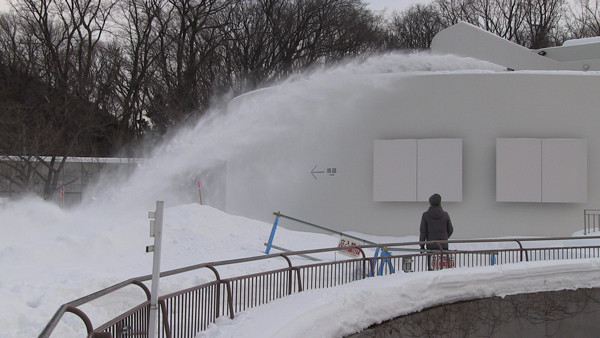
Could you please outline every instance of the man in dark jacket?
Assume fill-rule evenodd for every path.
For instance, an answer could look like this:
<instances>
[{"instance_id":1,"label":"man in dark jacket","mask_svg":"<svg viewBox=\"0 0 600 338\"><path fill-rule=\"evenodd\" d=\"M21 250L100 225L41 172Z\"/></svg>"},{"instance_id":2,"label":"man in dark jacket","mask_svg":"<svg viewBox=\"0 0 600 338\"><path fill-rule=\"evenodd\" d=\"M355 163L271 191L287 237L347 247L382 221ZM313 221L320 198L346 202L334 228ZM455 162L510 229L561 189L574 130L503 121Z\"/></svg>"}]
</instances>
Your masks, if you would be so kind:
<instances>
[{"instance_id":1,"label":"man in dark jacket","mask_svg":"<svg viewBox=\"0 0 600 338\"><path fill-rule=\"evenodd\" d=\"M453 232L453 226L447 212L442 209L441 204L441 196L436 193L429 198L430 207L427 211L423 213L420 226L420 241L433 241L440 240L445 241L449 239ZM440 245L442 250L448 250L448 243L430 243L426 245L428 250L440 250ZM428 256L428 265L430 265L430 256ZM425 249L425 246L421 244L421 249ZM431 271L431 266L428 267Z\"/></svg>"}]
</instances>

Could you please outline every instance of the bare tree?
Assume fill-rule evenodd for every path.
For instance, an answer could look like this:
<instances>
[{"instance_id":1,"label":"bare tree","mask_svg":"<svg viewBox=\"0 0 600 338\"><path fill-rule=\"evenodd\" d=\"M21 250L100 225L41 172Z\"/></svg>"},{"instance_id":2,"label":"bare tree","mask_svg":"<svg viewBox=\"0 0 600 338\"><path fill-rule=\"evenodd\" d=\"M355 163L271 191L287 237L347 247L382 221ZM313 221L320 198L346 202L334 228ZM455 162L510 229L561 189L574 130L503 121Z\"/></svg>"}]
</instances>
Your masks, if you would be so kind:
<instances>
[{"instance_id":1,"label":"bare tree","mask_svg":"<svg viewBox=\"0 0 600 338\"><path fill-rule=\"evenodd\" d=\"M368 11L365 4L358 0L252 0L248 1L236 1L224 33L228 37L224 55L230 74L243 84L237 84L234 80L234 87L251 88L259 83L272 81L317 64L325 64L339 60L345 57L375 50L382 36L383 28L380 27L378 18Z\"/></svg>"},{"instance_id":2,"label":"bare tree","mask_svg":"<svg viewBox=\"0 0 600 338\"><path fill-rule=\"evenodd\" d=\"M225 40L221 28L224 24L218 14L229 9L229 2L220 0L168 0L163 8L166 20L162 22L162 32L157 43L160 50L155 66L156 74L155 80L148 89L151 100L147 115L161 132L165 132L167 128L187 118L205 110L208 106L213 93L213 80L220 69L221 57L218 52Z\"/></svg>"},{"instance_id":3,"label":"bare tree","mask_svg":"<svg viewBox=\"0 0 600 338\"><path fill-rule=\"evenodd\" d=\"M475 13L474 9L477 5L476 0L435 0L435 5L439 10L443 27L449 27L461 21L467 22L475 25L479 25L479 21Z\"/></svg>"},{"instance_id":4,"label":"bare tree","mask_svg":"<svg viewBox=\"0 0 600 338\"><path fill-rule=\"evenodd\" d=\"M21 36L21 48L28 52L19 60L31 72L22 74L36 89L30 96L15 102L22 102L18 108L5 112L9 114L19 114L23 130L13 129L13 133L20 133L27 138L27 143L20 148L4 149L5 154L16 150L21 161L28 161L31 168L37 168L35 173L43 183L42 195L47 199L57 188L58 177L68 157L84 152L91 153L90 146L102 135L98 133L99 127L108 127L113 121L105 110L107 98L112 95L114 81L109 80L113 70L105 61L109 59L98 57L105 51L101 38L114 3L107 0L74 0L70 1L36 0L22 0L15 4L17 10L16 25L11 25L14 39Z\"/></svg>"},{"instance_id":5,"label":"bare tree","mask_svg":"<svg viewBox=\"0 0 600 338\"><path fill-rule=\"evenodd\" d=\"M417 4L400 13L394 13L392 17L391 28L392 26L392 34L395 38L396 42L394 44L396 48L421 49L425 49L430 48L431 42L433 38L439 31L443 29L442 22L439 13L434 6Z\"/></svg>"},{"instance_id":6,"label":"bare tree","mask_svg":"<svg viewBox=\"0 0 600 338\"><path fill-rule=\"evenodd\" d=\"M167 4L166 0L127 0L119 3L115 15L115 30L117 54L114 58L120 58L120 63L116 85L118 89L118 93L115 98L115 114L119 120L119 132L118 147L121 148L130 142L134 138L139 137L148 129L148 122L146 116L150 99L148 89L156 74L155 65L161 52L159 44L160 40L165 34L166 24L169 20L168 14L162 10Z\"/></svg>"},{"instance_id":7,"label":"bare tree","mask_svg":"<svg viewBox=\"0 0 600 338\"><path fill-rule=\"evenodd\" d=\"M525 21L527 28L527 41L522 43L530 48L535 49L556 45L556 41L552 40L553 32L559 28L559 24L564 12L565 0L526 0L526 10Z\"/></svg>"},{"instance_id":8,"label":"bare tree","mask_svg":"<svg viewBox=\"0 0 600 338\"><path fill-rule=\"evenodd\" d=\"M568 21L567 26L572 38L580 38L600 36L600 0L577 0L571 10L571 20Z\"/></svg>"},{"instance_id":9,"label":"bare tree","mask_svg":"<svg viewBox=\"0 0 600 338\"><path fill-rule=\"evenodd\" d=\"M257 1L249 1L237 0L229 14L231 19L223 29L223 33L226 38L222 52L227 80L225 80L234 92L238 93L256 88L262 82L270 78L274 75L276 61L274 50L275 46L269 33L270 26L266 17L263 13L262 8Z\"/></svg>"},{"instance_id":10,"label":"bare tree","mask_svg":"<svg viewBox=\"0 0 600 338\"><path fill-rule=\"evenodd\" d=\"M506 39L519 43L520 31L522 30L525 19L525 12L526 4L521 0L478 0L473 8L475 14L478 19L479 26L486 30Z\"/></svg>"}]
</instances>

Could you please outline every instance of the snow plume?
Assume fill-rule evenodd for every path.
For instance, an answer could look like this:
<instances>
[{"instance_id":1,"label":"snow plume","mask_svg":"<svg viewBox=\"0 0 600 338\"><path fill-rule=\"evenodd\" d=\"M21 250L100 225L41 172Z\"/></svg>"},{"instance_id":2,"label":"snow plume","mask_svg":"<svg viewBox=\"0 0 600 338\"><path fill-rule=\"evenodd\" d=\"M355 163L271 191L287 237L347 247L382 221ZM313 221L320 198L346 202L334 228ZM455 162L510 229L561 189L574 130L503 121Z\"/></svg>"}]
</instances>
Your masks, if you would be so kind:
<instances>
[{"instance_id":1,"label":"snow plume","mask_svg":"<svg viewBox=\"0 0 600 338\"><path fill-rule=\"evenodd\" d=\"M316 128L332 128L352 119L346 108L361 98L364 86L378 86L376 75L395 73L475 71L491 72L503 70L503 68L489 63L468 58L433 55L427 53L389 54L371 57L363 60L355 59L333 67L293 76L277 86L251 92L232 100L226 109L213 108L197 124L184 128L164 143L156 146L151 156L142 163L130 179L111 187L112 176L103 181L101 192L94 192L94 201L105 200L111 205L116 204L126 208L141 204L146 205L157 199L166 200L168 205L191 202L194 195L189 192L199 178L209 170L219 169L228 159L257 148L274 139L290 139L301 134L314 136ZM183 189L188 194L180 194ZM331 110L333 102L336 108Z\"/></svg>"}]
</instances>

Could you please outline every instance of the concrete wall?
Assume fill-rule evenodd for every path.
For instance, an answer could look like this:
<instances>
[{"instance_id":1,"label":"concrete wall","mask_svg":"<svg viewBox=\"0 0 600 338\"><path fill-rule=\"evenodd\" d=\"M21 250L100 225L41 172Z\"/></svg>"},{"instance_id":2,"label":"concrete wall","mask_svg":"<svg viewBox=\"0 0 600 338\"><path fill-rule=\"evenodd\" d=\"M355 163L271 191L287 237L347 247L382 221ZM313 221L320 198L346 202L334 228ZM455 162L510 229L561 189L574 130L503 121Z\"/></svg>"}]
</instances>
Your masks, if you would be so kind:
<instances>
[{"instance_id":1,"label":"concrete wall","mask_svg":"<svg viewBox=\"0 0 600 338\"><path fill-rule=\"evenodd\" d=\"M242 105L251 101L278 102L265 105L265 109L279 109L283 116L288 116L293 127L283 130L274 129L275 138L254 151L227 163L227 178L226 211L271 222L275 211L343 231L353 230L371 234L400 236L417 235L421 214L428 206L426 202L378 202L373 200L373 146L375 140L451 138L463 140L462 201L441 203L450 214L455 227L455 238L510 236L567 236L582 229L584 209L600 207L600 116L600 74L579 72L451 72L447 73L378 74L344 78L342 87L325 84L283 86L265 90L236 99L233 105ZM497 202L496 197L496 138L580 139L587 141L587 203L539 203ZM303 118L296 117L289 110L304 114ZM289 100L275 99L289 94Z\"/></svg>"},{"instance_id":2,"label":"concrete wall","mask_svg":"<svg viewBox=\"0 0 600 338\"><path fill-rule=\"evenodd\" d=\"M510 295L501 298L495 297L436 306L417 313L393 319L367 329L359 333L346 336L350 338L387 337L525 337L597 337L597 317L600 310L600 304L597 299L600 293L597 289L577 289L560 291Z\"/></svg>"}]
</instances>

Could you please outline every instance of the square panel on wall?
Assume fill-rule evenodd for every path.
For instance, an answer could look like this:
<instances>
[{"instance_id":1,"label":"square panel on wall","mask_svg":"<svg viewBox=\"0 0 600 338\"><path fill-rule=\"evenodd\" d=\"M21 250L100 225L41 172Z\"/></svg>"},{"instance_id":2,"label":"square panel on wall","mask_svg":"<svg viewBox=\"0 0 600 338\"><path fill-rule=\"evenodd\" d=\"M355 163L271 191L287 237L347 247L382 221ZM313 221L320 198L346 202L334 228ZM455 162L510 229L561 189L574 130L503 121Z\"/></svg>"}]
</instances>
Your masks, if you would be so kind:
<instances>
[{"instance_id":1,"label":"square panel on wall","mask_svg":"<svg viewBox=\"0 0 600 338\"><path fill-rule=\"evenodd\" d=\"M414 139L398 139L396 140L374 140L373 178L373 201L415 201L416 197L417 159L417 141Z\"/></svg>"},{"instance_id":2,"label":"square panel on wall","mask_svg":"<svg viewBox=\"0 0 600 338\"><path fill-rule=\"evenodd\" d=\"M532 138L498 138L496 141L496 200L504 202L541 202L541 140Z\"/></svg>"},{"instance_id":3,"label":"square panel on wall","mask_svg":"<svg viewBox=\"0 0 600 338\"><path fill-rule=\"evenodd\" d=\"M504 202L537 202L560 203L587 203L587 141L579 139L569 139L499 138L496 142L496 193L497 201Z\"/></svg>"},{"instance_id":4,"label":"square panel on wall","mask_svg":"<svg viewBox=\"0 0 600 338\"><path fill-rule=\"evenodd\" d=\"M437 193L441 195L443 200L454 202L462 201L462 184L463 174L462 139L438 139L419 139L417 142L417 201L427 201L432 194Z\"/></svg>"},{"instance_id":5,"label":"square panel on wall","mask_svg":"<svg viewBox=\"0 0 600 338\"><path fill-rule=\"evenodd\" d=\"M462 139L398 139L394 140L374 140L373 185L373 201L427 201L430 195L434 193L439 193L445 201L462 201Z\"/></svg>"},{"instance_id":6,"label":"square panel on wall","mask_svg":"<svg viewBox=\"0 0 600 338\"><path fill-rule=\"evenodd\" d=\"M587 203L587 141L579 139L542 139L542 202L571 203Z\"/></svg>"}]
</instances>

